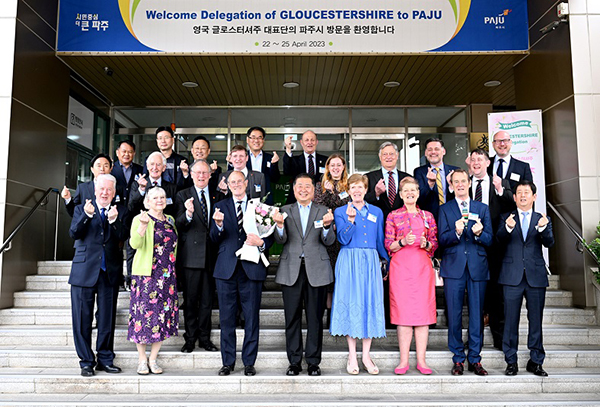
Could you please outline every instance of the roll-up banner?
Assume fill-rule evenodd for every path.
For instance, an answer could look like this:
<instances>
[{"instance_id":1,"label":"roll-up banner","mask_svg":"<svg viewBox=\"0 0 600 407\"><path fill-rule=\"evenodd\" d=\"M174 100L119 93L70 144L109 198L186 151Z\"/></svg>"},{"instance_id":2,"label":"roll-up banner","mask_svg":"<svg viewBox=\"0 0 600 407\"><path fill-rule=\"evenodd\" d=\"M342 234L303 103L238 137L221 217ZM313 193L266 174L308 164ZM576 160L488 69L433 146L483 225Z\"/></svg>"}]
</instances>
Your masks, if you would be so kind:
<instances>
[{"instance_id":1,"label":"roll-up banner","mask_svg":"<svg viewBox=\"0 0 600 407\"><path fill-rule=\"evenodd\" d=\"M528 48L527 0L519 0L244 0L61 0L59 10L59 27L57 37L57 53L165 53L169 54L190 53L243 55L248 54L384 54L525 52Z\"/></svg>"}]
</instances>

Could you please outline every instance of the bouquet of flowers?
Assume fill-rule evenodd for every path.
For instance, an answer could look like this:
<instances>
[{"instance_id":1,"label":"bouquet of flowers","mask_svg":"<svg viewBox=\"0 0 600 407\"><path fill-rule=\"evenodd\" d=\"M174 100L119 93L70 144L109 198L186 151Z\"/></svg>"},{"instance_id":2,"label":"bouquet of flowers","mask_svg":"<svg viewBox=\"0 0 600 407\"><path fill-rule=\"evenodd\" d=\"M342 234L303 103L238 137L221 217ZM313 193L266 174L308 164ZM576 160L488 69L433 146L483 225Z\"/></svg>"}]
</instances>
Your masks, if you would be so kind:
<instances>
[{"instance_id":1,"label":"bouquet of flowers","mask_svg":"<svg viewBox=\"0 0 600 407\"><path fill-rule=\"evenodd\" d=\"M260 202L259 197L248 201L243 218L243 228L247 234L252 233L257 235L261 238L269 237L275 231L276 225L273 216L278 212L278 208ZM235 253L242 260L251 261L257 264L261 259L267 268L270 265L265 255L261 252L257 246L251 246L244 244L242 248ZM288 214L283 214L285 219Z\"/></svg>"}]
</instances>

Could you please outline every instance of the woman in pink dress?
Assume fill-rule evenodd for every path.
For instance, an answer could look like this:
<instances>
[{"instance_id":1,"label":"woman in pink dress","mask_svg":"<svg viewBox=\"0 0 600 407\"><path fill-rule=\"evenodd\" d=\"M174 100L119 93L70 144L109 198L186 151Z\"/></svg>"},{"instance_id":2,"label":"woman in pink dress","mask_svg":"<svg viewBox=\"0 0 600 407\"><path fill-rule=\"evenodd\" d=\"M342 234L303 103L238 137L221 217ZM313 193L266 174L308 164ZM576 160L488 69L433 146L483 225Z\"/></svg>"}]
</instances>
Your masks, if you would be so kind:
<instances>
[{"instance_id":1,"label":"woman in pink dress","mask_svg":"<svg viewBox=\"0 0 600 407\"><path fill-rule=\"evenodd\" d=\"M419 183L412 177L405 177L400 183L400 193L404 203L403 207L390 213L386 220L385 247L391 255L389 275L390 295L390 323L397 325L397 329L400 353L400 362L393 372L397 374L405 374L409 368L409 353L414 329L418 370L423 374L431 374L432 370L427 366L425 358L429 329L429 325L436 323L435 279L431 259L438 245L437 238L437 227L433 215L429 212L419 209L416 203L419 193Z\"/></svg>"}]
</instances>

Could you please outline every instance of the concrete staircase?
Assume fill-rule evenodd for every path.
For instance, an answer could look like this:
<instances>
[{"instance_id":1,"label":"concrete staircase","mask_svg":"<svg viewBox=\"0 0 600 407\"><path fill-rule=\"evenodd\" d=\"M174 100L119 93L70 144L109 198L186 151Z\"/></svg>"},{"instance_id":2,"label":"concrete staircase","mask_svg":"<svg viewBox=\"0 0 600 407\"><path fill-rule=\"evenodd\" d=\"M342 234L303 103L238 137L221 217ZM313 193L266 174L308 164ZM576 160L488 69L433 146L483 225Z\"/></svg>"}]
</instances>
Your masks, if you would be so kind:
<instances>
[{"instance_id":1,"label":"concrete staircase","mask_svg":"<svg viewBox=\"0 0 600 407\"><path fill-rule=\"evenodd\" d=\"M547 356L544 366L550 377L539 378L524 371L529 354L526 348L527 321L523 310L519 361L521 369L517 377L508 377L503 374L505 366L503 353L491 347L491 335L487 329L482 362L491 375L481 378L467 372L461 377L450 376L451 356L447 349L447 332L442 310L438 310L438 326L430 331L428 362L435 374L425 377L416 371L413 352L410 372L402 377L392 374L399 357L395 330L388 330L386 339L374 340L372 356L382 373L373 377L362 371L358 377L345 374L347 354L346 339L325 334L321 377L308 377L304 371L300 376L288 377L284 375L287 366L281 293L270 274L262 300L260 343L256 377L245 377L238 368L230 377L217 377L221 363L220 354L197 349L193 354L180 354L183 337L171 338L163 346L159 359L166 373L155 376L138 376L135 372L137 361L135 346L126 340L129 293L120 292L115 347L117 355L114 363L125 370L121 375L111 375L101 372L92 378L81 378L72 338L68 278L71 262L39 262L38 275L27 277L27 291L15 293L15 308L0 310L0 405L108 405L112 406L221 405L298 405L406 405L423 406L446 405L522 405L541 406L572 405L600 405L600 333L594 311L573 308L571 293L560 289L558 277L551 277L544 319L544 340ZM217 328L212 335L212 341L219 345L220 336ZM243 331L238 329L238 350L242 347ZM218 324L218 311L213 311L213 323ZM238 356L237 368L244 366ZM183 314L179 325L183 334Z\"/></svg>"}]
</instances>

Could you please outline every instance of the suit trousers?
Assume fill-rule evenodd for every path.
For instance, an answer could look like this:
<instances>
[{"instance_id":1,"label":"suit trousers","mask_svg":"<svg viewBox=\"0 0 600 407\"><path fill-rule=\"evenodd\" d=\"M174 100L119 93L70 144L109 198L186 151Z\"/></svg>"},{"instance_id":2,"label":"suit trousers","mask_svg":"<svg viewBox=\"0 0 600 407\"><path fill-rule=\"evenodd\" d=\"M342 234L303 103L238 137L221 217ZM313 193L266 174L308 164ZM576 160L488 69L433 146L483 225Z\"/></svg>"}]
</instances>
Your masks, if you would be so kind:
<instances>
[{"instance_id":1,"label":"suit trousers","mask_svg":"<svg viewBox=\"0 0 600 407\"><path fill-rule=\"evenodd\" d=\"M184 272L185 280L185 288L183 292L185 303L184 313L185 327L184 338L186 342L194 343L197 339L201 344L209 340L212 326L211 320L212 306L215 287L214 279L212 276L212 271L205 268L185 268Z\"/></svg>"},{"instance_id":2,"label":"suit trousers","mask_svg":"<svg viewBox=\"0 0 600 407\"><path fill-rule=\"evenodd\" d=\"M519 327L520 318L523 296L526 300L526 304L528 321L528 339L527 344L530 351L530 359L537 364L543 364L545 357L545 352L543 347L542 326L543 312L545 303L546 287L531 287L528 283L524 274L522 281L518 286L512 286L504 285L505 311L505 323L503 339L503 351L505 355L505 359L507 363L517 363L517 359Z\"/></svg>"},{"instance_id":3,"label":"suit trousers","mask_svg":"<svg viewBox=\"0 0 600 407\"><path fill-rule=\"evenodd\" d=\"M465 291L467 292L469 318L468 333L468 360L471 364L480 362L481 358L480 353L483 346L483 306L487 281L474 281L471 277L467 266L461 278L456 279L450 278L444 278L444 292L446 297L448 325L448 346L450 351L454 354L453 359L453 363L463 363L466 359L462 337L462 326L463 306Z\"/></svg>"},{"instance_id":4,"label":"suit trousers","mask_svg":"<svg viewBox=\"0 0 600 407\"><path fill-rule=\"evenodd\" d=\"M263 281L250 280L238 261L235 272L229 280L215 278L218 298L221 330L221 352L223 365L230 366L235 365L236 357L236 315L238 307L238 295L245 321L245 333L242 349L242 360L245 366L253 366L257 357L259 337L259 318Z\"/></svg>"},{"instance_id":5,"label":"suit trousers","mask_svg":"<svg viewBox=\"0 0 600 407\"><path fill-rule=\"evenodd\" d=\"M94 287L71 286L71 300L73 333L75 346L77 354L80 359L80 367L96 365L94 354L91 347L92 343L92 325L94 317L94 305L97 301L96 323L97 327L97 334L96 347L98 363L106 366L113 364L114 355L114 337L116 318L116 309L119 287L110 285L106 271L101 271Z\"/></svg>"},{"instance_id":6,"label":"suit trousers","mask_svg":"<svg viewBox=\"0 0 600 407\"><path fill-rule=\"evenodd\" d=\"M305 359L308 364L320 364L321 360L323 336L323 319L327 296L327 285L318 287L311 286L308 280L304 263L302 262L298 278L292 286L281 285L284 304L286 339L286 350L290 364L301 364L303 351L302 328L302 310L304 305L307 324L307 332L305 352Z\"/></svg>"}]
</instances>

